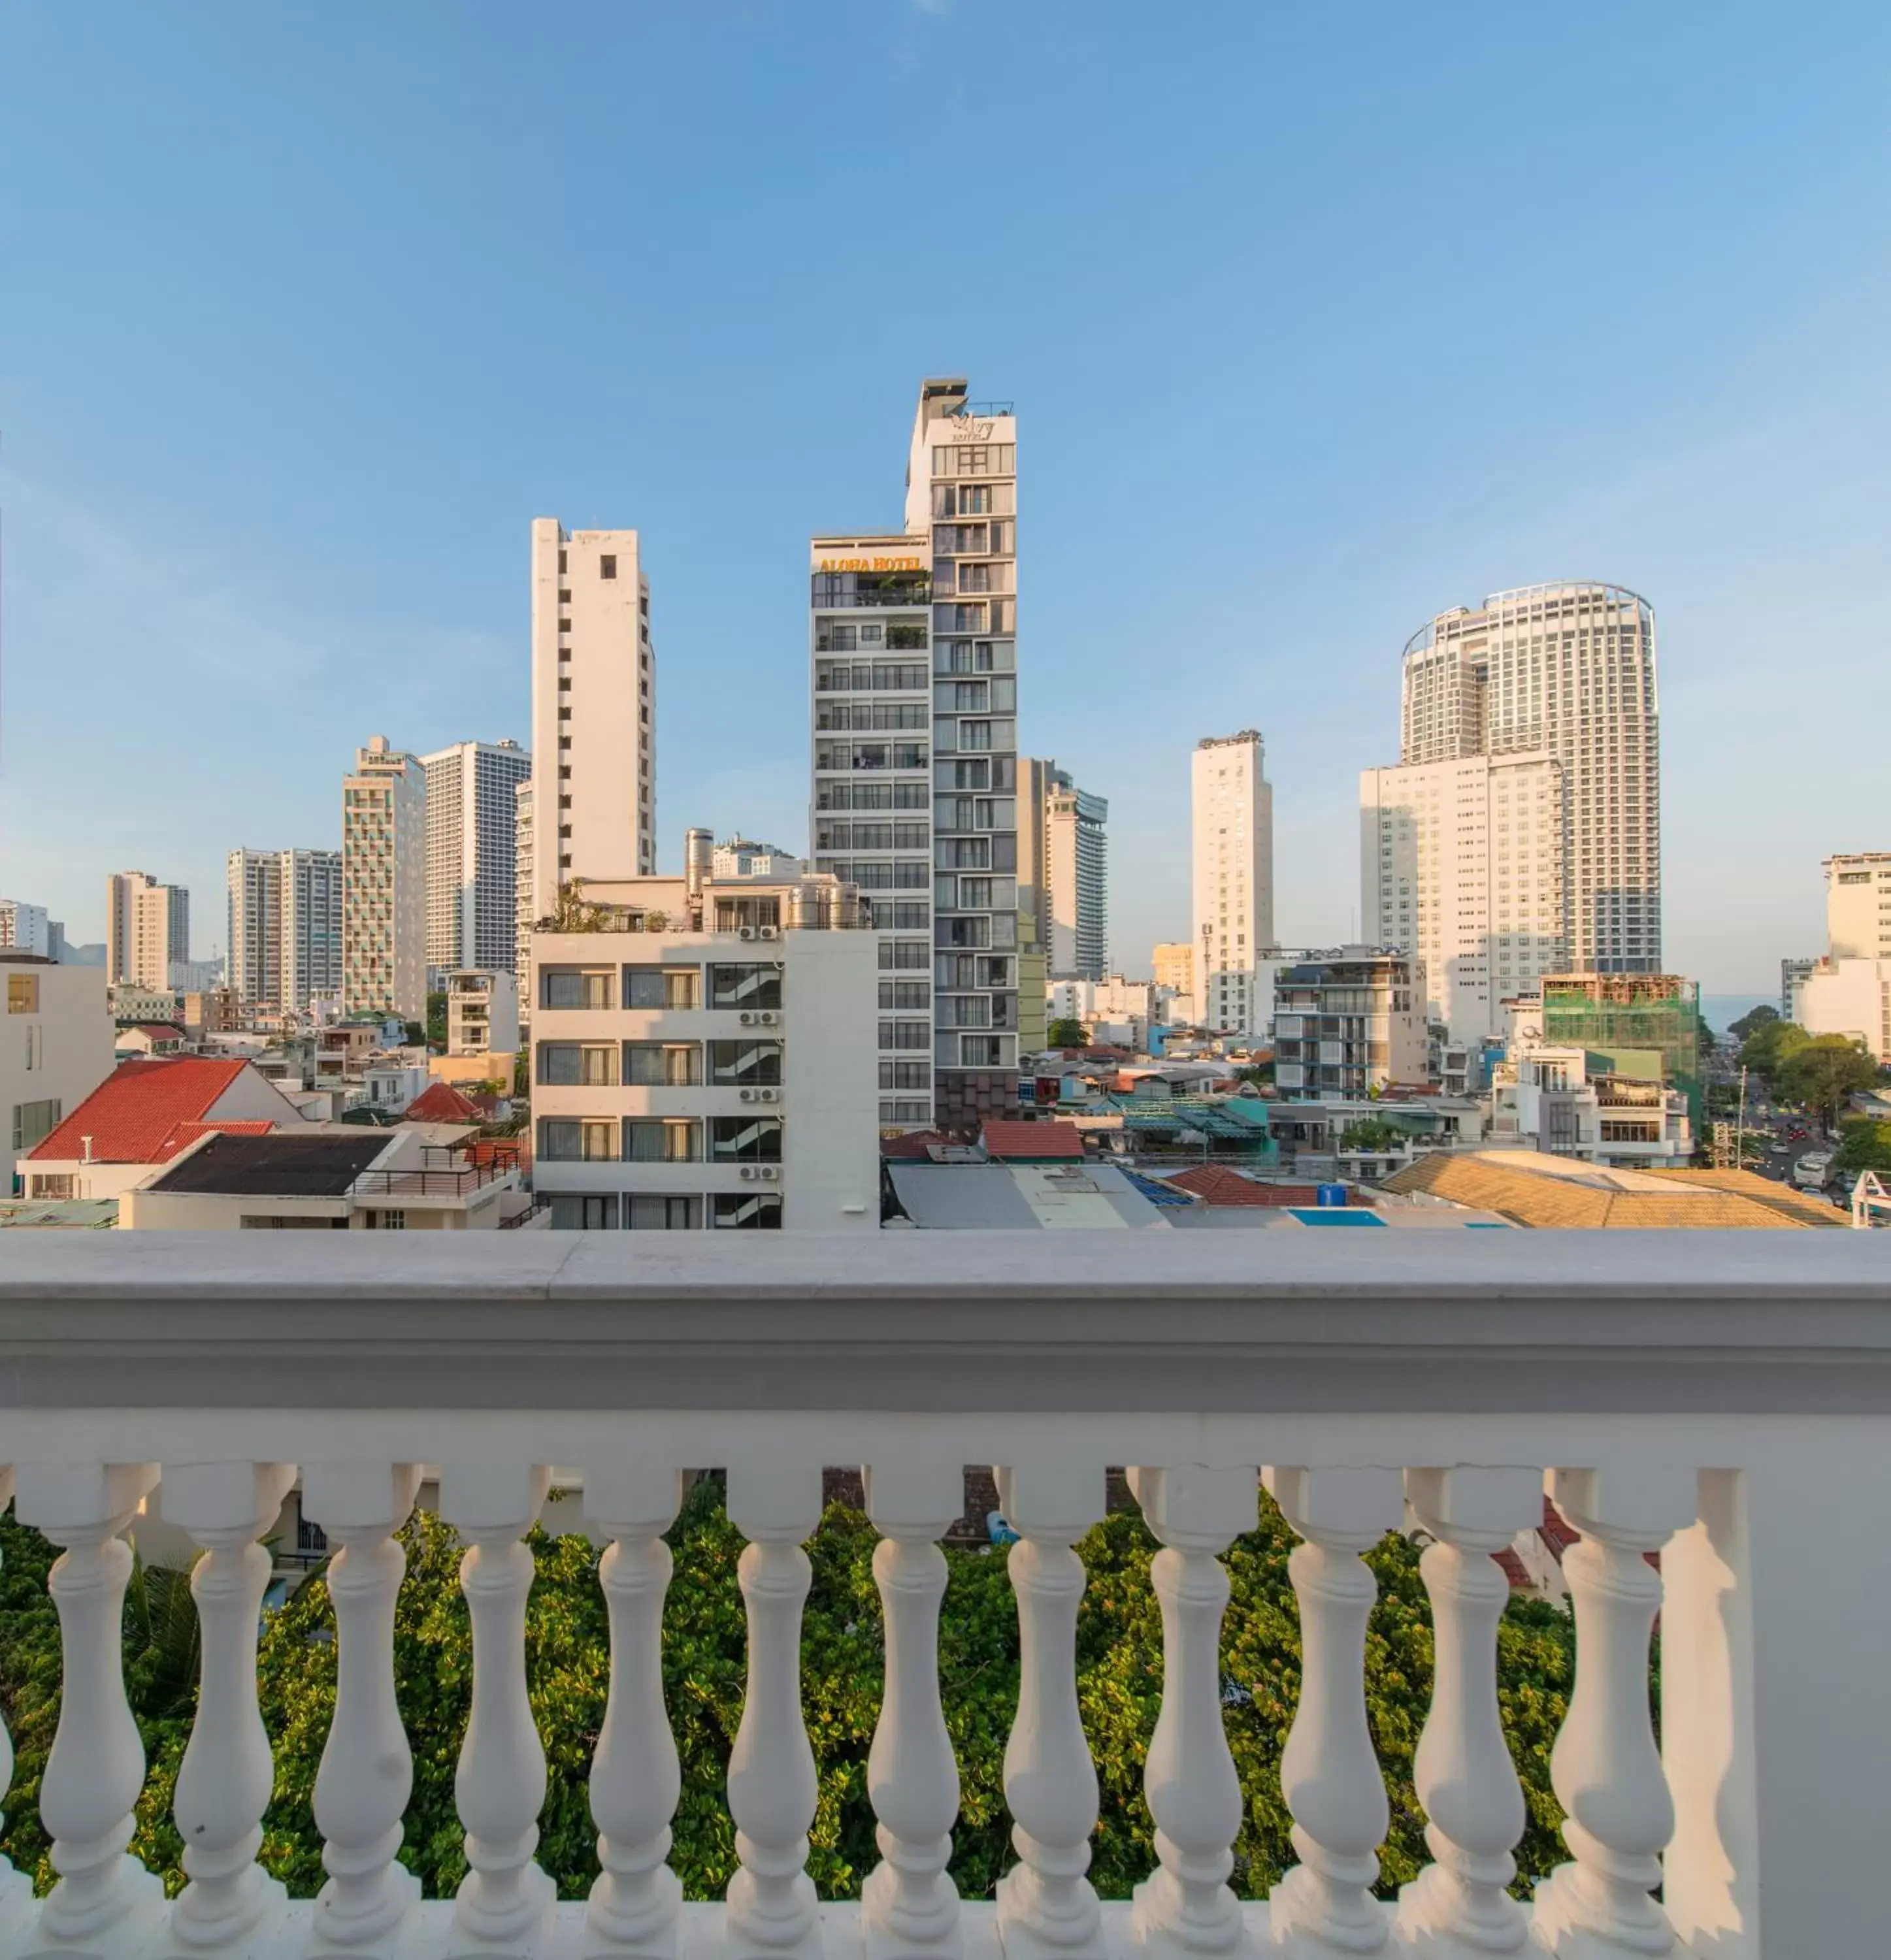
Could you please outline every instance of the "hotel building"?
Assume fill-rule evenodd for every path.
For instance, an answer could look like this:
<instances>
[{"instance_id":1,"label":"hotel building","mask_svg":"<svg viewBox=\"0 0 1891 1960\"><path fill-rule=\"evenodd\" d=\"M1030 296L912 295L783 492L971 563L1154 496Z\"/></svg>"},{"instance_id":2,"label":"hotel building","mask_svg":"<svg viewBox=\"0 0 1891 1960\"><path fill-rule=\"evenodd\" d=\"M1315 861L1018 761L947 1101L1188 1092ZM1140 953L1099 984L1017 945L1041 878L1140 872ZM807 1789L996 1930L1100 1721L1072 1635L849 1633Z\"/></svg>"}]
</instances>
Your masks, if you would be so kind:
<instances>
[{"instance_id":1,"label":"hotel building","mask_svg":"<svg viewBox=\"0 0 1891 1960\"><path fill-rule=\"evenodd\" d=\"M427 963L431 969L516 971L517 785L531 777L531 758L509 739L494 744L468 740L421 757L427 788Z\"/></svg>"},{"instance_id":2,"label":"hotel building","mask_svg":"<svg viewBox=\"0 0 1891 1960\"><path fill-rule=\"evenodd\" d=\"M1239 1033L1264 1033L1272 1012L1272 988L1265 982L1266 953L1275 946L1272 838L1272 786L1265 779L1263 740L1259 730L1250 729L1228 737L1203 739L1193 752L1192 775L1193 940L1200 950L1196 1016L1205 1025Z\"/></svg>"},{"instance_id":3,"label":"hotel building","mask_svg":"<svg viewBox=\"0 0 1891 1960\"><path fill-rule=\"evenodd\" d=\"M342 854L326 850L238 851L230 852L227 864L228 953L225 971L227 985L245 1004L304 1010L313 1000L338 1000L342 992L343 923Z\"/></svg>"},{"instance_id":4,"label":"hotel building","mask_svg":"<svg viewBox=\"0 0 1891 1960\"><path fill-rule=\"evenodd\" d=\"M385 737L376 735L358 753L355 769L345 779L343 794L342 1001L344 1014L373 1013L422 1022L426 1014L426 792L425 773L416 756L391 749Z\"/></svg>"}]
</instances>

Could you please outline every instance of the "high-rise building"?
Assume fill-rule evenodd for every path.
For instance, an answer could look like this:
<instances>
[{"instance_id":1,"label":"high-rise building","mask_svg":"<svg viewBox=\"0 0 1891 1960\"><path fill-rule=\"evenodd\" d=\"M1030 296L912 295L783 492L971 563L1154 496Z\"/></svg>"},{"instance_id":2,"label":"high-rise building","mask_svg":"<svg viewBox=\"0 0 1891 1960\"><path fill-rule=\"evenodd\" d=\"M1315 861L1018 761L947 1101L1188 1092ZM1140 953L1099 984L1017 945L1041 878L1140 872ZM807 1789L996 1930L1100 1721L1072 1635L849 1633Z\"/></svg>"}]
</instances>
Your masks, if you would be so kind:
<instances>
[{"instance_id":1,"label":"high-rise building","mask_svg":"<svg viewBox=\"0 0 1891 1960\"><path fill-rule=\"evenodd\" d=\"M1836 854L1823 864L1827 889L1828 950L1818 961L1784 963L1800 968L1790 983L1791 1003L1786 1013L1814 1036L1838 1034L1861 1041L1881 1064L1891 1060L1891 851Z\"/></svg>"},{"instance_id":2,"label":"high-rise building","mask_svg":"<svg viewBox=\"0 0 1891 1960\"><path fill-rule=\"evenodd\" d=\"M304 1010L313 1000L338 999L342 991L342 858L339 851L316 849L263 851L242 849L230 852L227 865L228 948L225 977L230 988L244 1004Z\"/></svg>"},{"instance_id":3,"label":"high-rise building","mask_svg":"<svg viewBox=\"0 0 1891 1960\"><path fill-rule=\"evenodd\" d=\"M1265 778L1263 740L1259 731L1250 728L1231 736L1202 739L1193 751L1192 783L1193 939L1200 952L1196 1017L1205 1025L1239 1032L1264 1032L1270 1005L1262 981L1265 953L1275 947L1271 785Z\"/></svg>"},{"instance_id":4,"label":"high-rise building","mask_svg":"<svg viewBox=\"0 0 1891 1960\"><path fill-rule=\"evenodd\" d=\"M517 958L517 786L531 777L531 759L514 740L493 743L467 740L421 757L427 791L427 963L433 968L513 972Z\"/></svg>"},{"instance_id":5,"label":"high-rise building","mask_svg":"<svg viewBox=\"0 0 1891 1960\"><path fill-rule=\"evenodd\" d=\"M1418 1085L1427 1079L1425 980L1415 958L1406 953L1356 945L1304 956L1283 966L1274 983L1276 1082L1279 1094L1287 1100L1366 1097L1391 1083Z\"/></svg>"},{"instance_id":6,"label":"high-rise building","mask_svg":"<svg viewBox=\"0 0 1891 1960\"><path fill-rule=\"evenodd\" d=\"M536 519L531 527L533 755L536 779L545 792L535 798L532 883L538 915L552 912L560 886L576 880L613 881L654 873L654 678L648 584L641 568L638 533L633 530L567 532L556 519Z\"/></svg>"},{"instance_id":7,"label":"high-rise building","mask_svg":"<svg viewBox=\"0 0 1891 1960\"><path fill-rule=\"evenodd\" d=\"M45 908L19 900L0 899L0 947L48 959L54 958L52 935L53 924Z\"/></svg>"},{"instance_id":8,"label":"high-rise building","mask_svg":"<svg viewBox=\"0 0 1891 1960\"><path fill-rule=\"evenodd\" d=\"M426 791L425 772L416 756L391 749L385 737L376 735L358 753L355 769L345 778L343 794L342 999L344 1013L376 1013L415 1022L424 1020L426 1010Z\"/></svg>"},{"instance_id":9,"label":"high-rise building","mask_svg":"<svg viewBox=\"0 0 1891 1960\"><path fill-rule=\"evenodd\" d=\"M530 938L536 912L534 877L533 830L534 783L529 778L515 784L515 968L521 976L529 975L530 967ZM521 1002L530 1003L529 985L521 989ZM529 1004L524 1010L529 1020Z\"/></svg>"},{"instance_id":10,"label":"high-rise building","mask_svg":"<svg viewBox=\"0 0 1891 1960\"><path fill-rule=\"evenodd\" d=\"M1024 759L1020 762L1019 851L1020 912L1033 914L1036 942L1046 950L1049 978L1101 979L1107 968L1107 800L1078 788L1070 774L1049 759Z\"/></svg>"},{"instance_id":11,"label":"high-rise building","mask_svg":"<svg viewBox=\"0 0 1891 1960\"><path fill-rule=\"evenodd\" d=\"M108 875L107 963L107 985L127 982L148 988L163 989L167 985L170 963L189 959L189 894L185 887L162 885L145 871L126 871Z\"/></svg>"},{"instance_id":12,"label":"high-rise building","mask_svg":"<svg viewBox=\"0 0 1891 1960\"><path fill-rule=\"evenodd\" d=\"M973 405L961 379L922 382L909 453L905 530L894 534L822 536L810 540L813 826L816 866L860 887L881 937L879 1039L881 1123L886 1126L967 1125L1017 1108L1020 953L1016 628L1016 421L1008 404Z\"/></svg>"},{"instance_id":13,"label":"high-rise building","mask_svg":"<svg viewBox=\"0 0 1891 1960\"><path fill-rule=\"evenodd\" d=\"M1838 854L1824 861L1823 867L1827 887L1828 959L1891 958L1891 851Z\"/></svg>"},{"instance_id":14,"label":"high-rise building","mask_svg":"<svg viewBox=\"0 0 1891 1960\"><path fill-rule=\"evenodd\" d=\"M1361 926L1370 943L1402 947L1418 954L1427 984L1426 1014L1460 1042L1476 1042L1502 1030L1504 998L1533 990L1542 974L1566 971L1569 963L1564 932L1564 770L1547 753L1520 752L1496 756L1474 754L1361 772Z\"/></svg>"},{"instance_id":15,"label":"high-rise building","mask_svg":"<svg viewBox=\"0 0 1891 1960\"><path fill-rule=\"evenodd\" d=\"M1401 763L1406 766L1480 757L1546 757L1562 772L1562 804L1558 937L1573 971L1607 973L1658 973L1661 961L1658 724L1654 620L1648 603L1632 592L1605 584L1571 581L1494 593L1477 612L1463 608L1438 616L1408 642L1403 654ZM1455 835L1421 837L1418 848L1456 854ZM1502 940L1493 921L1478 929Z\"/></svg>"}]
</instances>

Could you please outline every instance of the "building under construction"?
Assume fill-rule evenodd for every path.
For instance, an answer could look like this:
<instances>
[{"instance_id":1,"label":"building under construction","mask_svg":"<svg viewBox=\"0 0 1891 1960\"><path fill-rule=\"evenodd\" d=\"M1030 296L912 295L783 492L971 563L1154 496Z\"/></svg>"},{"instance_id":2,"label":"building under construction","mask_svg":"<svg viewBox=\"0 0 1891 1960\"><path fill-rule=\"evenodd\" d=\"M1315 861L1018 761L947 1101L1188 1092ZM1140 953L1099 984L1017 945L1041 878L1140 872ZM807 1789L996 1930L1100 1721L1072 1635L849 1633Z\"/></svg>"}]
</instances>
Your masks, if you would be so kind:
<instances>
[{"instance_id":1,"label":"building under construction","mask_svg":"<svg viewBox=\"0 0 1891 1960\"><path fill-rule=\"evenodd\" d=\"M1702 1134L1703 1103L1698 983L1677 975L1581 973L1542 977L1543 1039L1549 1044L1582 1048L1599 1060L1594 1065L1616 1075L1641 1080L1659 1079L1686 1094L1695 1135Z\"/></svg>"}]
</instances>

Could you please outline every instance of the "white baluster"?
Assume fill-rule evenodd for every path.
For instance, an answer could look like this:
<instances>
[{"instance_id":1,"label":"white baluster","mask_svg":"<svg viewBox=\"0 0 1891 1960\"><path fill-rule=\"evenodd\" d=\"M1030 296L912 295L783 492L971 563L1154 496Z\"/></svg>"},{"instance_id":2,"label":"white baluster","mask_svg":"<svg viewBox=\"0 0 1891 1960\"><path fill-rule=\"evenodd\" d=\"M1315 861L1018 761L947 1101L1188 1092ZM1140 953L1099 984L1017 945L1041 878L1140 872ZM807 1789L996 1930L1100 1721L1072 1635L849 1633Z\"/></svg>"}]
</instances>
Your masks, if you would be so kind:
<instances>
[{"instance_id":1,"label":"white baluster","mask_svg":"<svg viewBox=\"0 0 1891 1960\"><path fill-rule=\"evenodd\" d=\"M1164 1547L1151 1563L1151 1580L1161 1607L1164 1628L1164 1698L1145 1767L1145 1795L1155 1822L1158 1871L1135 1889L1131 1934L1136 1944L1166 1960L1189 1955L1240 1954L1250 1946L1240 1904L1227 1883L1243 1814L1240 1787L1222 1721L1219 1637L1230 1586L1219 1556L1236 1536L1256 1526L1259 1484L1257 1470L1186 1465L1132 1470L1130 1480L1150 1528Z\"/></svg>"},{"instance_id":2,"label":"white baluster","mask_svg":"<svg viewBox=\"0 0 1891 1960\"><path fill-rule=\"evenodd\" d=\"M670 1823L680 1789L678 1755L664 1701L661 1617L673 1559L661 1535L675 1520L681 1494L679 1474L632 1464L610 1463L586 1472L584 1513L610 1542L598 1567L610 1624L610 1673L607 1710L594 1758L589 1793L601 1873L592 1886L586 1913L582 1953L593 1960L635 1955L636 1960L673 1960L678 1949L681 1885L666 1861L671 1843Z\"/></svg>"},{"instance_id":3,"label":"white baluster","mask_svg":"<svg viewBox=\"0 0 1891 1960\"><path fill-rule=\"evenodd\" d=\"M953 1956L963 1951L958 1894L947 1872L960 1798L956 1761L942 1713L938 1682L938 1613L947 1584L946 1561L937 1544L964 1507L963 1468L957 1463L903 1459L868 1467L863 1471L867 1511L881 1538L873 1562L885 1620L883 1700L868 1759L868 1783L882 1861L868 1876L862 1892L861 1920L868 1960L907 1960L907 1956Z\"/></svg>"},{"instance_id":4,"label":"white baluster","mask_svg":"<svg viewBox=\"0 0 1891 1960\"><path fill-rule=\"evenodd\" d=\"M123 1603L132 1568L132 1552L120 1536L158 1478L154 1464L55 1465L24 1464L18 1466L18 1516L65 1548L48 1580L62 1626L62 1674L59 1720L40 1792L40 1815L53 1841L51 1859L61 1878L43 1904L29 1952L98 1945L124 1950L154 1930L164 1911L162 1882L127 1853L146 1770L143 1748L125 1693L122 1657Z\"/></svg>"},{"instance_id":5,"label":"white baluster","mask_svg":"<svg viewBox=\"0 0 1891 1960\"><path fill-rule=\"evenodd\" d=\"M1294 1822L1291 1838L1301 1862L1285 1875L1269 1898L1269 1939L1298 1959L1381 1952L1390 1940L1390 1919L1370 1890L1379 1876L1377 1850L1388 1831L1389 1804L1367 1723L1364 1688L1364 1636L1377 1586L1359 1555L1403 1519L1404 1505L1399 1473L1387 1468L1279 1467L1266 1472L1266 1484L1302 1542L1289 1562L1301 1621L1302 1666L1299 1704L1281 1762L1282 1792Z\"/></svg>"},{"instance_id":6,"label":"white baluster","mask_svg":"<svg viewBox=\"0 0 1891 1960\"><path fill-rule=\"evenodd\" d=\"M521 1960L543 1952L552 1929L556 1888L533 1857L546 1783L546 1759L530 1706L524 1666L524 1617L534 1569L531 1550L521 1542L539 1515L549 1476L545 1466L482 1463L443 1465L439 1482L441 1514L468 1544L459 1576L471 1616L474 1675L471 1713L456 1774L456 1806L465 1829L469 1871L457 1894L450 1946L454 1953L500 1952Z\"/></svg>"},{"instance_id":7,"label":"white baluster","mask_svg":"<svg viewBox=\"0 0 1891 1960\"><path fill-rule=\"evenodd\" d=\"M310 1954L358 1956L358 1960L389 1960L411 1925L421 1893L419 1879L396 1861L412 1783L412 1757L397 1704L393 1631L406 1556L393 1536L410 1515L421 1478L418 1465L364 1461L305 1465L301 1510L338 1548L328 1564L326 1581L336 1618L336 1702L314 1789L314 1815L323 1838L323 1862L329 1876L314 1902Z\"/></svg>"},{"instance_id":8,"label":"white baluster","mask_svg":"<svg viewBox=\"0 0 1891 1960\"><path fill-rule=\"evenodd\" d=\"M820 1469L759 1465L729 1468L727 1505L730 1518L749 1540L737 1568L748 1622L747 1678L743 1710L728 1770L728 1797L740 1866L726 1892L726 1960L778 1960L820 1953L821 1932L816 1895L804 1866L819 1787L803 1716L800 1674L801 1611L811 1583L810 1564L801 1545L817 1526L822 1507Z\"/></svg>"},{"instance_id":9,"label":"white baluster","mask_svg":"<svg viewBox=\"0 0 1891 1960\"><path fill-rule=\"evenodd\" d=\"M246 1462L166 1465L159 1496L164 1515L205 1550L193 1568L190 1583L200 1625L200 1683L196 1712L174 1790L174 1813L189 1882L174 1905L170 1923L174 1943L195 1953L239 1952L263 1941L285 1916L285 1888L255 1862L273 1784L273 1758L257 1703L256 1647L259 1613L272 1569L269 1554L256 1541L274 1525L294 1475L294 1465Z\"/></svg>"},{"instance_id":10,"label":"white baluster","mask_svg":"<svg viewBox=\"0 0 1891 1960\"><path fill-rule=\"evenodd\" d=\"M33 1885L28 1876L17 1870L10 1860L0 1854L0 1948L11 1951L20 1929L30 1919L33 1904ZM14 1751L3 1720L0 1722L0 1803L3 1803L10 1790L14 1766ZM3 1513L13 1497L14 1475L11 1466L0 1466L0 1513ZM4 1826L4 1815L0 1814L0 1828Z\"/></svg>"},{"instance_id":11,"label":"white baluster","mask_svg":"<svg viewBox=\"0 0 1891 1960\"><path fill-rule=\"evenodd\" d=\"M1583 1539L1565 1551L1562 1566L1574 1611L1578 1652L1575 1688L1552 1756L1552 1783L1567 1814L1562 1833L1574 1861L1558 1867L1534 1893L1532 1936L1562 1960L1619 1960L1622 1955L1665 1955L1682 1951L1664 1910L1649 1894L1661 1881L1660 1855L1673 1831L1674 1811L1651 1726L1648 1643L1663 1595L1660 1577L1643 1558L1695 1519L1698 1506L1695 1473L1644 1465L1624 1471L1556 1470L1551 1481L1556 1504Z\"/></svg>"},{"instance_id":12,"label":"white baluster","mask_svg":"<svg viewBox=\"0 0 1891 1960\"><path fill-rule=\"evenodd\" d=\"M1527 1917L1505 1889L1516 1875L1513 1850L1527 1821L1522 1792L1503 1732L1497 1691L1497 1631L1511 1589L1492 1555L1542 1518L1542 1477L1539 1469L1506 1467L1409 1469L1406 1492L1418 1521L1435 1541L1423 1554L1420 1567L1432 1605L1436 1658L1432 1699L1415 1756L1415 1784L1429 1820L1425 1838L1435 1862L1401 1891L1396 1923L1402 1936L1421 1960L1460 1960L1520 1951L1528 1936Z\"/></svg>"},{"instance_id":13,"label":"white baluster","mask_svg":"<svg viewBox=\"0 0 1891 1960\"><path fill-rule=\"evenodd\" d=\"M1091 1857L1088 1840L1098 1818L1098 1785L1081 1720L1075 1685L1074 1627L1087 1577L1073 1545L1106 1512L1107 1490L1103 1467L1063 1463L1014 1465L997 1472L1002 1514L1021 1539L1009 1552L1009 1574L1018 1604L1020 1648L1020 1694L1004 1758L1004 1787L1019 1863L998 1882L996 1923L1008 1960L1067 1960L1067 1957L1103 1953L1098 1900L1086 1876Z\"/></svg>"}]
</instances>

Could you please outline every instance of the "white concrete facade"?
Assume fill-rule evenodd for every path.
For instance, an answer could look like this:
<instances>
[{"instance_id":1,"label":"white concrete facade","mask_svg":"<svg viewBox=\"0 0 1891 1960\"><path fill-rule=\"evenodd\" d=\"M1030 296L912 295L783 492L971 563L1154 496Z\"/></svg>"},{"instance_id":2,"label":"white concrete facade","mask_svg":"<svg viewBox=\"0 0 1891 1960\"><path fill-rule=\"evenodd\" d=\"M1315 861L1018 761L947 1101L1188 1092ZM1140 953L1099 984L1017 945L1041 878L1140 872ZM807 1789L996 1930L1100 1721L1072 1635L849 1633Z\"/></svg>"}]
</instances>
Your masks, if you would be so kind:
<instances>
[{"instance_id":1,"label":"white concrete facade","mask_svg":"<svg viewBox=\"0 0 1891 1960\"><path fill-rule=\"evenodd\" d=\"M104 969L59 964L8 948L0 955L0 1112L10 1141L8 1189L13 1160L32 1149L103 1081L115 1065L115 1027L109 1007Z\"/></svg>"},{"instance_id":2,"label":"white concrete facade","mask_svg":"<svg viewBox=\"0 0 1891 1960\"><path fill-rule=\"evenodd\" d=\"M1260 972L1265 955L1277 945L1274 914L1272 786L1265 779L1264 745L1259 730L1249 729L1230 737L1205 738L1196 745L1192 759L1192 940L1200 953L1195 1017L1205 1025L1242 1034L1265 1032L1267 1023Z\"/></svg>"},{"instance_id":3,"label":"white concrete facade","mask_svg":"<svg viewBox=\"0 0 1891 1960\"><path fill-rule=\"evenodd\" d=\"M1695 1141L1686 1096L1656 1081L1631 1081L1590 1070L1588 1054L1582 1048L1531 1042L1515 1048L1498 1071L1491 1096L1492 1136L1552 1155L1619 1167L1683 1167L1692 1157Z\"/></svg>"},{"instance_id":4,"label":"white concrete facade","mask_svg":"<svg viewBox=\"0 0 1891 1960\"><path fill-rule=\"evenodd\" d=\"M226 982L244 1004L305 1011L314 1000L339 1000L341 993L343 902L341 852L325 850L240 851L230 853L227 865L228 937Z\"/></svg>"},{"instance_id":5,"label":"white concrete facade","mask_svg":"<svg viewBox=\"0 0 1891 1960\"><path fill-rule=\"evenodd\" d=\"M1799 979L1794 989L1795 1020L1811 1036L1838 1035L1860 1041L1881 1065L1891 1063L1891 957L1842 957L1821 959Z\"/></svg>"},{"instance_id":6,"label":"white concrete facade","mask_svg":"<svg viewBox=\"0 0 1891 1960\"><path fill-rule=\"evenodd\" d=\"M17 899L0 899L0 950L11 950L44 958L56 958L52 938L52 924L45 908Z\"/></svg>"},{"instance_id":7,"label":"white concrete facade","mask_svg":"<svg viewBox=\"0 0 1891 1960\"><path fill-rule=\"evenodd\" d=\"M1891 851L1834 855L1822 866L1827 885L1828 956L1829 960L1891 959Z\"/></svg>"},{"instance_id":8,"label":"white concrete facade","mask_svg":"<svg viewBox=\"0 0 1891 1960\"><path fill-rule=\"evenodd\" d=\"M1291 1099L1366 1096L1392 1083L1415 1086L1425 1081L1428 1066L1425 978L1421 962L1401 950L1352 946L1310 956L1282 968L1274 978L1276 1083L1281 1096Z\"/></svg>"},{"instance_id":9,"label":"white concrete facade","mask_svg":"<svg viewBox=\"0 0 1891 1960\"><path fill-rule=\"evenodd\" d=\"M343 793L342 1004L343 1013L389 1013L406 1021L425 1020L426 998L426 791L425 773L417 757L391 749L385 737L377 735L358 752L355 771L345 778Z\"/></svg>"},{"instance_id":10,"label":"white concrete facade","mask_svg":"<svg viewBox=\"0 0 1891 1960\"><path fill-rule=\"evenodd\" d=\"M515 826L514 959L524 991L529 992L530 943L533 921L536 917L534 848L535 784L529 778L515 784Z\"/></svg>"},{"instance_id":11,"label":"white concrete facade","mask_svg":"<svg viewBox=\"0 0 1891 1960\"><path fill-rule=\"evenodd\" d=\"M1477 612L1462 608L1438 616L1408 641L1402 659L1400 762L1406 765L1475 756L1547 754L1562 768L1564 792L1560 937L1567 943L1571 971L1654 973L1661 971L1659 728L1654 620L1648 603L1624 589L1588 581L1531 586L1491 595Z\"/></svg>"},{"instance_id":12,"label":"white concrete facade","mask_svg":"<svg viewBox=\"0 0 1891 1960\"><path fill-rule=\"evenodd\" d=\"M441 969L516 972L517 787L532 775L531 758L510 739L492 743L468 740L420 757L427 786L427 963Z\"/></svg>"},{"instance_id":13,"label":"white concrete facade","mask_svg":"<svg viewBox=\"0 0 1891 1960\"><path fill-rule=\"evenodd\" d=\"M519 989L517 976L508 971L457 969L447 975L447 1056L452 1059L486 1055L510 1058L516 1053L520 1037ZM510 1087L509 1069L505 1079Z\"/></svg>"},{"instance_id":14,"label":"white concrete facade","mask_svg":"<svg viewBox=\"0 0 1891 1960\"><path fill-rule=\"evenodd\" d=\"M575 881L619 881L655 872L654 657L650 628L650 591L635 530L567 530L554 518L534 520L530 534L532 737L533 794L532 897L538 917L552 912L560 886Z\"/></svg>"},{"instance_id":15,"label":"white concrete facade","mask_svg":"<svg viewBox=\"0 0 1891 1960\"><path fill-rule=\"evenodd\" d=\"M1532 988L1542 973L1568 971L1563 897L1564 781L1562 767L1546 752L1472 756L1363 771L1361 779L1361 924L1372 943L1409 949L1422 960L1428 979L1427 1014L1459 1041L1478 1041L1500 1030L1504 997Z\"/></svg>"},{"instance_id":16,"label":"white concrete facade","mask_svg":"<svg viewBox=\"0 0 1891 1960\"><path fill-rule=\"evenodd\" d=\"M879 1217L878 1104L874 1051L862 1034L873 1023L879 942L868 931L753 927L692 931L680 880L642 880L664 924L644 931L534 934L531 1020L536 1191L550 1198L555 1229L877 1230Z\"/></svg>"}]
</instances>

